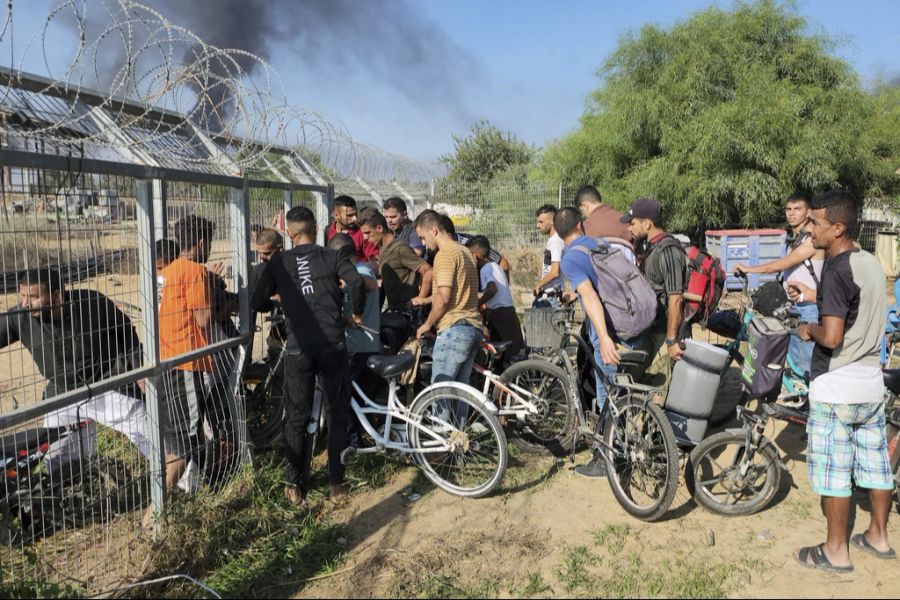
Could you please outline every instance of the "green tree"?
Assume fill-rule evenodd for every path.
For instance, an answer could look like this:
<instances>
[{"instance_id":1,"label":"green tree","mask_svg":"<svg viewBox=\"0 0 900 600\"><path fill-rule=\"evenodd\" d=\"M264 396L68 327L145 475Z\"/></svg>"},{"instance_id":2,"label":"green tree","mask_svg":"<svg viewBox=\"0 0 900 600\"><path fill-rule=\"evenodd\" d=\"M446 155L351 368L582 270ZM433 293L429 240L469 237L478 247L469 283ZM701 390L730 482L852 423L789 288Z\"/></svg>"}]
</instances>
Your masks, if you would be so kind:
<instances>
[{"instance_id":1,"label":"green tree","mask_svg":"<svg viewBox=\"0 0 900 600\"><path fill-rule=\"evenodd\" d=\"M454 145L454 152L443 156L439 159L449 170L444 182L449 185L463 187L488 184L498 175L506 171L532 162L534 155L534 149L518 139L511 133L502 131L488 121L480 121L472 126L468 134L464 136L453 135ZM525 170L517 170L523 174Z\"/></svg>"},{"instance_id":2,"label":"green tree","mask_svg":"<svg viewBox=\"0 0 900 600\"><path fill-rule=\"evenodd\" d=\"M890 96L878 101L862 89L852 67L832 55L834 43L823 34L810 34L806 21L797 15L793 5L761 1L750 4L739 3L730 11L710 8L667 30L650 25L625 36L598 72L600 87L592 93L578 130L547 148L541 159L541 171L570 185L595 184L620 208L640 196L655 196L666 206L670 227L683 229L730 223L754 224L778 219L783 197L794 191L816 193L832 187L845 187L860 197L896 195L898 188L898 142L878 128L897 127L896 103L891 109Z\"/></svg>"}]
</instances>

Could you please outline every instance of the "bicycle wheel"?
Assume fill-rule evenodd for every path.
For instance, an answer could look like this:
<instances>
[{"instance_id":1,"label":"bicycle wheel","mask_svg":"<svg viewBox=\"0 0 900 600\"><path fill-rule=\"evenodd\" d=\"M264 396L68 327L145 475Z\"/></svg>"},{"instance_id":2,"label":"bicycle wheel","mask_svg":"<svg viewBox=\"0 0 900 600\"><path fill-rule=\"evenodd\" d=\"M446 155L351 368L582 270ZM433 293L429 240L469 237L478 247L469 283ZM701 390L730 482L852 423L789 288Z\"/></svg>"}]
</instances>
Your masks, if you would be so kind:
<instances>
[{"instance_id":1,"label":"bicycle wheel","mask_svg":"<svg viewBox=\"0 0 900 600\"><path fill-rule=\"evenodd\" d=\"M413 420L442 438L440 442L417 427L409 425L409 443L413 449L425 449L449 444L451 451L441 452L414 453L416 462L430 480L446 492L460 496L477 498L489 494L499 486L506 469L508 459L506 438L498 418L485 407L481 394L475 389L463 384L449 382L430 386L417 397L410 409Z\"/></svg>"},{"instance_id":2,"label":"bicycle wheel","mask_svg":"<svg viewBox=\"0 0 900 600\"><path fill-rule=\"evenodd\" d=\"M141 504L137 489L141 482L133 479L125 465L118 461L101 457L86 460L68 482L62 485L59 494L62 515L67 523L80 527L95 523L109 522L114 515L138 508Z\"/></svg>"},{"instance_id":3,"label":"bicycle wheel","mask_svg":"<svg viewBox=\"0 0 900 600\"><path fill-rule=\"evenodd\" d=\"M772 445L766 444L757 449L752 458L748 458L746 435L742 432L721 432L703 440L691 453L691 461L694 484L694 498L696 502L711 512L727 516L749 515L765 508L779 488L781 473L776 449Z\"/></svg>"},{"instance_id":4,"label":"bicycle wheel","mask_svg":"<svg viewBox=\"0 0 900 600\"><path fill-rule=\"evenodd\" d=\"M282 380L280 376L273 377L267 390L263 387L269 372L269 367L264 364L252 364L247 367L243 378L246 406L246 415L249 440L257 450L263 450L271 448L282 438L285 417L283 405L284 392Z\"/></svg>"},{"instance_id":5,"label":"bicycle wheel","mask_svg":"<svg viewBox=\"0 0 900 600\"><path fill-rule=\"evenodd\" d=\"M529 415L522 421L514 421L513 426L519 434L513 442L526 451L549 451L555 455L562 456L570 451L574 440L576 411L566 372L544 360L534 359L520 362L511 366L501 374L500 381L504 384L513 384L526 391L525 399L537 406L537 413Z\"/></svg>"},{"instance_id":6,"label":"bicycle wheel","mask_svg":"<svg viewBox=\"0 0 900 600\"><path fill-rule=\"evenodd\" d=\"M672 502L678 485L679 469L679 453L674 433L668 419L660 408L653 403L626 399L616 403L619 413L617 417L610 413L605 422L603 439L610 450L606 450L611 461L607 466L607 473L610 485L617 500L628 513L642 520L655 521L665 514Z\"/></svg>"}]
</instances>

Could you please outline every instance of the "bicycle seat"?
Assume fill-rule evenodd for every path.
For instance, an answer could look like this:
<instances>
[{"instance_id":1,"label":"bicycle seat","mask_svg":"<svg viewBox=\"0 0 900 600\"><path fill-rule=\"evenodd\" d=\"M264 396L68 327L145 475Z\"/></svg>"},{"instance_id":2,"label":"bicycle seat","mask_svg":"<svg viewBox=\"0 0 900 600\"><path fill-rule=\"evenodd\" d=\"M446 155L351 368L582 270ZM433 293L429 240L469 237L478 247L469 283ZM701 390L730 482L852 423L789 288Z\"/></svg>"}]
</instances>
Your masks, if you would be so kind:
<instances>
[{"instance_id":1,"label":"bicycle seat","mask_svg":"<svg viewBox=\"0 0 900 600\"><path fill-rule=\"evenodd\" d=\"M494 342L483 342L483 346L494 356L500 355L504 353L513 343L512 341L498 341Z\"/></svg>"},{"instance_id":2,"label":"bicycle seat","mask_svg":"<svg viewBox=\"0 0 900 600\"><path fill-rule=\"evenodd\" d=\"M388 379L398 376L411 368L415 362L415 356L411 353L405 352L394 356L374 355L368 358L367 363L368 368L383 378Z\"/></svg>"},{"instance_id":3,"label":"bicycle seat","mask_svg":"<svg viewBox=\"0 0 900 600\"><path fill-rule=\"evenodd\" d=\"M900 369L885 369L883 372L884 385L894 394L900 394Z\"/></svg>"},{"instance_id":4,"label":"bicycle seat","mask_svg":"<svg viewBox=\"0 0 900 600\"><path fill-rule=\"evenodd\" d=\"M20 452L30 453L44 444L51 444L63 437L66 433L68 428L64 426L60 427L48 428L39 427L33 428L0 438L0 454L5 459L11 458L15 456Z\"/></svg>"},{"instance_id":5,"label":"bicycle seat","mask_svg":"<svg viewBox=\"0 0 900 600\"><path fill-rule=\"evenodd\" d=\"M649 353L642 351L631 351L620 353L620 366L641 366L646 360Z\"/></svg>"}]
</instances>

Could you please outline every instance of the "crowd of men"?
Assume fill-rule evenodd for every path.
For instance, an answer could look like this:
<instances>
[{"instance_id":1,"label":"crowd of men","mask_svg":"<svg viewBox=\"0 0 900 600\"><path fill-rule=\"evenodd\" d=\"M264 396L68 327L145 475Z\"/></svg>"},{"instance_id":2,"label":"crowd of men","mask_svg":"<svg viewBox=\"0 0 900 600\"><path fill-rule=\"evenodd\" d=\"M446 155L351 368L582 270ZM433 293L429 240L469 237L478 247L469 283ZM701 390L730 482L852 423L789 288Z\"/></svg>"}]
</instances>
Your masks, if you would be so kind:
<instances>
[{"instance_id":1,"label":"crowd of men","mask_svg":"<svg viewBox=\"0 0 900 600\"><path fill-rule=\"evenodd\" d=\"M291 248L287 251L280 230L259 228L254 237L259 263L250 270L250 304L255 312L283 311L287 319L276 337L285 340L285 496L294 506L305 506L309 482L304 479L307 425L318 380L329 408L328 455L330 498L345 494L341 454L360 435L350 410L351 382L373 382L365 361L371 355L399 349L398 340L381 340L382 320L405 318L412 307L428 312L414 336L434 336L432 381L470 382L475 356L485 338L512 342L509 355L527 351L509 280L510 265L485 236L457 233L450 217L427 209L411 220L404 200L389 197L380 209L358 209L353 197L336 197L324 245L318 245L319 226L311 210L296 206L284 216ZM849 544L883 557L892 557L885 530L893 481L886 453L883 385L879 362L886 308L885 281L877 261L853 242L859 210L847 193L831 192L812 200L799 194L787 198L785 211L791 234L787 256L769 264L736 267L742 273L781 273L784 286L804 322L791 344L792 359L810 376L809 475L829 524L826 543L798 550L796 559L807 566L842 572L850 570ZM645 378L683 358L682 340L691 334L684 307L689 268L683 244L665 230L663 208L655 199L641 198L624 215L604 203L598 189L588 185L577 192L572 207L541 206L535 213L535 226L546 239L540 271L533 274L533 306L556 306L561 296L548 292L570 287L562 302L580 301L596 363L607 378L616 371L623 349L644 349L649 359L636 375ZM103 380L141 364L141 348L130 321L107 297L84 290L66 291L57 271L45 268L24 272L19 279L19 306L0 316L0 348L21 340L47 381L47 397ZM207 265L215 231L211 221L191 215L173 225L174 239L157 242L160 359L173 359L234 334L230 316L235 298L226 292L221 269ZM167 486L180 485L190 462L190 446L204 430L227 431L227 411L215 405L229 396L223 388L234 363L207 357L180 363L161 378ZM657 306L654 323L638 336L622 340L604 305L598 273L590 257L601 246L617 251L638 267L656 294ZM847 537L851 483L870 490L873 517L865 533ZM113 399L129 415L140 408L141 389L129 385ZM141 446L147 443L127 418L106 418ZM599 456L575 470L587 477L603 477L606 466ZM605 403L607 386L599 373L595 383L598 407Z\"/></svg>"}]
</instances>

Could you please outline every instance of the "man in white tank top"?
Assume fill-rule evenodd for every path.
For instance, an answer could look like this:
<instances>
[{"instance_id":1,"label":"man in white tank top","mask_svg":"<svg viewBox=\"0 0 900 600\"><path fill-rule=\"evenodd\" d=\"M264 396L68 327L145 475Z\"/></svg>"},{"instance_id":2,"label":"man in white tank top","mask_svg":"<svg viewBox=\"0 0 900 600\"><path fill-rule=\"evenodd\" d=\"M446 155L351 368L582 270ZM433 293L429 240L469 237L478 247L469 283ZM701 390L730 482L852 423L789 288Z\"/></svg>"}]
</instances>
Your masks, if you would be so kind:
<instances>
[{"instance_id":1,"label":"man in white tank top","mask_svg":"<svg viewBox=\"0 0 900 600\"><path fill-rule=\"evenodd\" d=\"M805 229L809 219L810 203L806 195L796 194L789 197L786 202L785 214L789 226L788 251L787 255L781 259L753 267L739 264L734 270L749 274L780 273L782 282L800 317L801 322L819 324L819 314L816 297L825 257L824 251L815 248ZM794 365L802 371L809 373L814 344L800 340L796 335L792 335L789 350ZM798 282L801 286L791 285Z\"/></svg>"}]
</instances>

